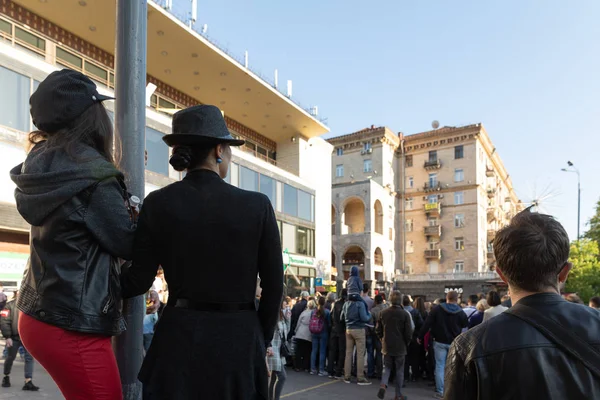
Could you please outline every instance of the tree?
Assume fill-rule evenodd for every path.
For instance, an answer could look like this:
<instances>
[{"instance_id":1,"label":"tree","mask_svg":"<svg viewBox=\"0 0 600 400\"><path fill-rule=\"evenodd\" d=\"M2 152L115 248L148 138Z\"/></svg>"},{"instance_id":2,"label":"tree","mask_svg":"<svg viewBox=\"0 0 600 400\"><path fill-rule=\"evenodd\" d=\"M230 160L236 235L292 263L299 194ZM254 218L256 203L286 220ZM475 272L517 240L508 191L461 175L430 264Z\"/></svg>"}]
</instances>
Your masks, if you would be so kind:
<instances>
[{"instance_id":1,"label":"tree","mask_svg":"<svg viewBox=\"0 0 600 400\"><path fill-rule=\"evenodd\" d=\"M600 295L600 252L598 242L587 239L571 243L570 262L574 265L567 280L565 291L577 293L586 304L592 296Z\"/></svg>"},{"instance_id":2,"label":"tree","mask_svg":"<svg viewBox=\"0 0 600 400\"><path fill-rule=\"evenodd\" d=\"M596 205L596 212L594 216L588 221L589 229L584 235L585 239L589 239L594 241L600 245L600 201L598 201Z\"/></svg>"}]
</instances>

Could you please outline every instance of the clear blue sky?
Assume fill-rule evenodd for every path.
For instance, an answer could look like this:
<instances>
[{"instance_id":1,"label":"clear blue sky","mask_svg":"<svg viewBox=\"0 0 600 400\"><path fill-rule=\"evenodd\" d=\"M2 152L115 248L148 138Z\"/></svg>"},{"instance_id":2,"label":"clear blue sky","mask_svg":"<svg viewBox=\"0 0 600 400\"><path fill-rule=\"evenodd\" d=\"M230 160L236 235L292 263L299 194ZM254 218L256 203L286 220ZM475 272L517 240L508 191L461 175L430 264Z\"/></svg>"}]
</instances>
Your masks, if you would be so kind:
<instances>
[{"instance_id":1,"label":"clear blue sky","mask_svg":"<svg viewBox=\"0 0 600 400\"><path fill-rule=\"evenodd\" d=\"M518 196L526 202L545 189L558 194L546 203L545 210L554 215L565 225L572 240L576 235L577 201L577 176L559 171L571 159L582 172L582 233L600 195L598 160L600 156L600 4L598 0L416 1L399 0L379 1L331 0L323 1L271 1L199 0L197 26L208 24L208 34L237 55L249 50L250 67L270 76L278 68L280 83L293 79L293 95L306 106L318 104L320 114L327 117L332 136L349 133L371 125L383 125L408 134L428 130L433 119L452 126L483 122L511 176ZM189 0L175 0L176 11L183 13L190 4Z\"/></svg>"}]
</instances>

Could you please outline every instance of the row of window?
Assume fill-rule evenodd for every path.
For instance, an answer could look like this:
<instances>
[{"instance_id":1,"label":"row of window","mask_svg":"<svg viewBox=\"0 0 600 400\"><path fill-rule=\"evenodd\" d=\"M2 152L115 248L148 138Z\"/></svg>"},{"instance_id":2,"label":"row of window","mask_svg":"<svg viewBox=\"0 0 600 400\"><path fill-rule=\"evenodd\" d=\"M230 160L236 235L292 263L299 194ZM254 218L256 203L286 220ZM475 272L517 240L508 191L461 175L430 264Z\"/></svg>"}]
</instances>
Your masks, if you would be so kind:
<instances>
[{"instance_id":1,"label":"row of window","mask_svg":"<svg viewBox=\"0 0 600 400\"><path fill-rule=\"evenodd\" d=\"M459 145L454 147L454 159L460 159L464 158L464 145ZM432 150L434 151L429 151L428 158L428 162L433 163L437 162L438 160L437 150ZM413 155L406 155L405 160L405 167L413 167Z\"/></svg>"},{"instance_id":2,"label":"row of window","mask_svg":"<svg viewBox=\"0 0 600 400\"><path fill-rule=\"evenodd\" d=\"M458 213L460 214L455 214L454 221L454 228L461 228L465 227L465 218L463 213ZM440 221L435 217L428 217L427 222L429 227L438 226ZM406 219L405 223L407 232L412 232L414 228L414 224L413 219Z\"/></svg>"},{"instance_id":3,"label":"row of window","mask_svg":"<svg viewBox=\"0 0 600 400\"><path fill-rule=\"evenodd\" d=\"M372 147L371 142L364 142L363 145L363 152L368 152L372 150ZM343 156L344 152L343 148L342 147L338 147L337 149L336 147L336 155L339 156Z\"/></svg>"},{"instance_id":4,"label":"row of window","mask_svg":"<svg viewBox=\"0 0 600 400\"><path fill-rule=\"evenodd\" d=\"M370 159L365 159L367 160L363 160L363 172L368 173L372 172L373 171L372 164L372 160ZM344 177L344 165L342 164L338 164L340 165L336 165L336 176L337 178Z\"/></svg>"},{"instance_id":5,"label":"row of window","mask_svg":"<svg viewBox=\"0 0 600 400\"><path fill-rule=\"evenodd\" d=\"M454 243L455 243L454 247L455 251L465 251L465 242L464 237L455 237ZM410 240L407 240L406 245L406 253L411 254L409 253L414 253L415 248L414 247L414 241ZM428 250L439 250L439 241L427 241Z\"/></svg>"},{"instance_id":6,"label":"row of window","mask_svg":"<svg viewBox=\"0 0 600 400\"><path fill-rule=\"evenodd\" d=\"M228 174L225 180L231 184L245 190L260 192L264 194L270 199L274 209L278 209L277 207L279 196L283 197L281 202L282 206L280 211L287 215L309 221L314 222L314 196L304 191L287 184L280 182L275 179L255 171L249 168L232 163ZM280 185L281 189L277 190Z\"/></svg>"},{"instance_id":7,"label":"row of window","mask_svg":"<svg viewBox=\"0 0 600 400\"><path fill-rule=\"evenodd\" d=\"M38 88L39 81L34 80L29 77L0 66L0 88L2 88L2 96L0 96L0 124L18 131L27 132L31 131L33 127L30 116L29 99L30 95Z\"/></svg>"},{"instance_id":8,"label":"row of window","mask_svg":"<svg viewBox=\"0 0 600 400\"><path fill-rule=\"evenodd\" d=\"M453 272L456 273L460 273L464 272L464 264L465 264L463 260L458 260L454 262L454 267ZM438 273L439 265L439 263L434 261L430 261L428 265L429 273L436 274ZM408 262L406 264L406 269L409 274L413 274L414 272L412 267L412 263Z\"/></svg>"},{"instance_id":9,"label":"row of window","mask_svg":"<svg viewBox=\"0 0 600 400\"><path fill-rule=\"evenodd\" d=\"M460 168L456 168L454 174L454 182L463 182L465 178L464 177L464 169ZM428 179L428 187L436 187L438 184L438 173L430 173ZM413 176L408 176L406 183L407 188L414 188L415 182Z\"/></svg>"},{"instance_id":10,"label":"row of window","mask_svg":"<svg viewBox=\"0 0 600 400\"><path fill-rule=\"evenodd\" d=\"M454 192L454 205L463 205L465 200L464 191ZM407 198L405 201L405 210L412 210L414 207L414 198ZM434 194L427 197L427 202L430 204L436 204L439 202L438 195Z\"/></svg>"}]
</instances>

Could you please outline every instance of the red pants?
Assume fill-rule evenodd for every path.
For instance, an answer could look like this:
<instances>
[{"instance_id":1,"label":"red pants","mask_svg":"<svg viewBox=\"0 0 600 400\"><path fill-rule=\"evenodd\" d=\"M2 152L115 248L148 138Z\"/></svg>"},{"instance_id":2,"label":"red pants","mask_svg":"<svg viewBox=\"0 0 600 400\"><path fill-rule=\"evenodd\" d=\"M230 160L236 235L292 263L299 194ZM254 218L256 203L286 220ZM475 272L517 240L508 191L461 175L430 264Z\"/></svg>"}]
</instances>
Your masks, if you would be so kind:
<instances>
[{"instance_id":1,"label":"red pants","mask_svg":"<svg viewBox=\"0 0 600 400\"><path fill-rule=\"evenodd\" d=\"M49 373L67 400L122 400L122 391L119 373L112 347L110 337L82 333L65 330L39 321L21 312L19 320L19 332L23 343L30 353Z\"/></svg>"}]
</instances>

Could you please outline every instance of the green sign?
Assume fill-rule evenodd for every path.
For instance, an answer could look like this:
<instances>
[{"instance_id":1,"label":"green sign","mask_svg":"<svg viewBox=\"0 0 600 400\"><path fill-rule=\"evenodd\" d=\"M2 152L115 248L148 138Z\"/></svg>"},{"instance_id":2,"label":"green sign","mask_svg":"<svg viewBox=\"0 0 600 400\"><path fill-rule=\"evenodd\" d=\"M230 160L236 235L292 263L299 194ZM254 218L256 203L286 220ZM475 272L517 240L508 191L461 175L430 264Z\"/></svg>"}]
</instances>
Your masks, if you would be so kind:
<instances>
[{"instance_id":1,"label":"green sign","mask_svg":"<svg viewBox=\"0 0 600 400\"><path fill-rule=\"evenodd\" d=\"M0 252L0 280L19 280L23 277L23 273L26 267L29 256L28 254L17 253L7 252Z\"/></svg>"}]
</instances>

